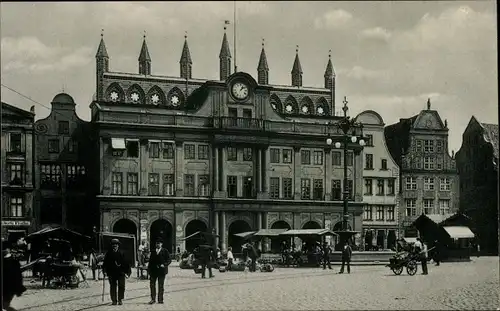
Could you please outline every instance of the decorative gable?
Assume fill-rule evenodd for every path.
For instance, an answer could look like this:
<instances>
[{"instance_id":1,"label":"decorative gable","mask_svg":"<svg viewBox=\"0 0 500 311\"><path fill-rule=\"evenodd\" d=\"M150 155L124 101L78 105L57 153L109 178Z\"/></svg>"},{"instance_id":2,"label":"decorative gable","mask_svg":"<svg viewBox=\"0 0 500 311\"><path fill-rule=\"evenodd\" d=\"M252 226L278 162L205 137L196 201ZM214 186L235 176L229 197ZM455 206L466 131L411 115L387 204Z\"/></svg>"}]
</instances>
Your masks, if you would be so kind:
<instances>
[{"instance_id":1,"label":"decorative gable","mask_svg":"<svg viewBox=\"0 0 500 311\"><path fill-rule=\"evenodd\" d=\"M436 110L424 110L418 116L413 124L413 128L418 129L441 130L445 129L445 126Z\"/></svg>"}]
</instances>

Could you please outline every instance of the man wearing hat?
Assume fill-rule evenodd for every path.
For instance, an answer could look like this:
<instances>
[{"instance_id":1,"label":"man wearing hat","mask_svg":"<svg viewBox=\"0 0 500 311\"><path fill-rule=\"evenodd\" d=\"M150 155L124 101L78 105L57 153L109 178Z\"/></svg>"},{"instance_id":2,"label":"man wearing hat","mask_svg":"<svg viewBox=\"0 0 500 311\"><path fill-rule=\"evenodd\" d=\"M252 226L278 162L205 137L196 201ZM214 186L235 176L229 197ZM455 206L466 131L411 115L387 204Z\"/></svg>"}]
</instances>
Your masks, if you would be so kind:
<instances>
[{"instance_id":1,"label":"man wearing hat","mask_svg":"<svg viewBox=\"0 0 500 311\"><path fill-rule=\"evenodd\" d=\"M148 265L148 268L150 276L150 284L151 300L148 304L154 304L156 301L156 282L158 282L158 303L163 305L164 285L165 279L168 272L168 267L171 263L171 259L168 250L162 247L163 241L160 237L156 241L156 248L151 251L150 258Z\"/></svg>"},{"instance_id":2,"label":"man wearing hat","mask_svg":"<svg viewBox=\"0 0 500 311\"><path fill-rule=\"evenodd\" d=\"M108 250L105 256L103 264L103 271L108 277L110 285L110 296L112 301L112 305L122 305L122 300L124 299L125 285L125 276L130 277L131 273L131 267L122 251L119 250L120 241L117 239L111 239L111 250Z\"/></svg>"},{"instance_id":3,"label":"man wearing hat","mask_svg":"<svg viewBox=\"0 0 500 311\"><path fill-rule=\"evenodd\" d=\"M326 241L325 242L324 240L322 249L323 269L325 270L327 264L329 269L332 269L330 261L330 256L331 250Z\"/></svg>"}]
</instances>

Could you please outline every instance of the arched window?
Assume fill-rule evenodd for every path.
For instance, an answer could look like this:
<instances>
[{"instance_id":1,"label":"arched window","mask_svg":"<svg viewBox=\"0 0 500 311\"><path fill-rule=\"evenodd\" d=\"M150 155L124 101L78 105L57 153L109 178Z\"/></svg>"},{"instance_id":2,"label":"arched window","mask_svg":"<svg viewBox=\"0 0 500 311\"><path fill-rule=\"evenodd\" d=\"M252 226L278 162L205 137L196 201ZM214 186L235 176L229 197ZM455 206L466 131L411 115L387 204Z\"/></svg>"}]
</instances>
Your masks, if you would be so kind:
<instances>
[{"instance_id":1,"label":"arched window","mask_svg":"<svg viewBox=\"0 0 500 311\"><path fill-rule=\"evenodd\" d=\"M270 102L271 106L272 107L274 111L281 113L283 112L283 109L281 101L277 95L276 94L272 94L270 98Z\"/></svg>"},{"instance_id":2,"label":"arched window","mask_svg":"<svg viewBox=\"0 0 500 311\"><path fill-rule=\"evenodd\" d=\"M304 96L300 104L300 113L307 115L315 113L313 112L314 106L311 99L307 96Z\"/></svg>"},{"instance_id":3,"label":"arched window","mask_svg":"<svg viewBox=\"0 0 500 311\"><path fill-rule=\"evenodd\" d=\"M320 97L316 102L316 106L315 109L316 109L315 113L320 116L325 116L330 114L329 110L329 106L327 101L324 97Z\"/></svg>"}]
</instances>

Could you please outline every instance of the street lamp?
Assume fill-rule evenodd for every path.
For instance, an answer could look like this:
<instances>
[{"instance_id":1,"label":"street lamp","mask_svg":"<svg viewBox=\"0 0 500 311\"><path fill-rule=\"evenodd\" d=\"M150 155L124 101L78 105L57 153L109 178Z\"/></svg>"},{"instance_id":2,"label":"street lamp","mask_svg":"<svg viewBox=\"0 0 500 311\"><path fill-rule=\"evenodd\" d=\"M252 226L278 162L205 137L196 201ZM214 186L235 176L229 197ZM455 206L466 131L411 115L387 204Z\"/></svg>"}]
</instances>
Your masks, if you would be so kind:
<instances>
[{"instance_id":1,"label":"street lamp","mask_svg":"<svg viewBox=\"0 0 500 311\"><path fill-rule=\"evenodd\" d=\"M339 234L340 241L339 245L341 246L358 232L354 231L348 231L348 206L349 194L347 173L348 163L348 153L349 145L357 144L361 147L365 146L365 141L362 136L353 135L356 128L362 128L362 124L358 123L351 119L347 114L348 109L346 96L344 99L344 105L342 109L344 114L342 119L336 123L332 124L341 129L342 133L341 141L335 141L331 138L327 138L326 143L331 146L332 145L338 149L343 148L343 155L344 159L343 168L344 173L343 180L343 215L342 230L335 233ZM352 148L355 149L360 149L356 148Z\"/></svg>"}]
</instances>

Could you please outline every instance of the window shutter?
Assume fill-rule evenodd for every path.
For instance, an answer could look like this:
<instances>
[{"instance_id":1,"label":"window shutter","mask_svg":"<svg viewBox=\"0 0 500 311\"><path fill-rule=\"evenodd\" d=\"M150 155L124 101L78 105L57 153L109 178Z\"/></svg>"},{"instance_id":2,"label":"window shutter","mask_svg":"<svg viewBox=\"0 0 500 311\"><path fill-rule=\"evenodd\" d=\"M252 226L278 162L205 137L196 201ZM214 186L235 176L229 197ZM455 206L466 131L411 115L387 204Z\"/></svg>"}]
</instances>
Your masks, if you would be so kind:
<instances>
[{"instance_id":1,"label":"window shutter","mask_svg":"<svg viewBox=\"0 0 500 311\"><path fill-rule=\"evenodd\" d=\"M21 151L22 153L26 151L25 145L26 143L26 133L22 132L24 133L21 133Z\"/></svg>"},{"instance_id":2,"label":"window shutter","mask_svg":"<svg viewBox=\"0 0 500 311\"><path fill-rule=\"evenodd\" d=\"M10 141L11 133L7 133L5 142L6 146L5 144L5 150L8 152L12 151L10 149Z\"/></svg>"}]
</instances>

